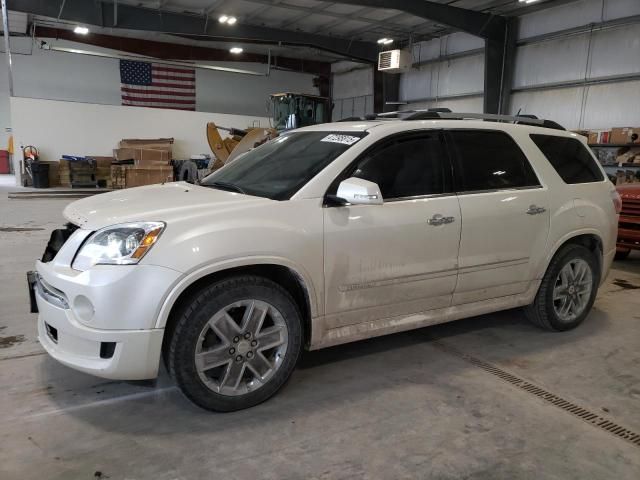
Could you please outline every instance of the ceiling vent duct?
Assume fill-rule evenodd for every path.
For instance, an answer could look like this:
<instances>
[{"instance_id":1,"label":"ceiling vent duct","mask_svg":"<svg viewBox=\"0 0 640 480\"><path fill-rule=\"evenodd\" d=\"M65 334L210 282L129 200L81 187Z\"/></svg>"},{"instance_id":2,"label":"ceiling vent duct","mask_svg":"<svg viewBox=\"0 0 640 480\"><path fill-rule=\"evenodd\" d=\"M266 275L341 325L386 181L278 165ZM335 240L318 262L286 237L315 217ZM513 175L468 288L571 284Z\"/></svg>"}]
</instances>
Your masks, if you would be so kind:
<instances>
[{"instance_id":1,"label":"ceiling vent duct","mask_svg":"<svg viewBox=\"0 0 640 480\"><path fill-rule=\"evenodd\" d=\"M384 51L379 53L378 66L378 71L382 71L388 73L398 73L405 72L411 69L412 63L412 54L407 50L394 49L396 50Z\"/></svg>"},{"instance_id":2,"label":"ceiling vent duct","mask_svg":"<svg viewBox=\"0 0 640 480\"><path fill-rule=\"evenodd\" d=\"M9 30L10 34L15 34L26 35L27 31L28 23L28 15L25 13L13 11L8 11L8 20ZM3 32L3 25L0 21L0 32Z\"/></svg>"}]
</instances>

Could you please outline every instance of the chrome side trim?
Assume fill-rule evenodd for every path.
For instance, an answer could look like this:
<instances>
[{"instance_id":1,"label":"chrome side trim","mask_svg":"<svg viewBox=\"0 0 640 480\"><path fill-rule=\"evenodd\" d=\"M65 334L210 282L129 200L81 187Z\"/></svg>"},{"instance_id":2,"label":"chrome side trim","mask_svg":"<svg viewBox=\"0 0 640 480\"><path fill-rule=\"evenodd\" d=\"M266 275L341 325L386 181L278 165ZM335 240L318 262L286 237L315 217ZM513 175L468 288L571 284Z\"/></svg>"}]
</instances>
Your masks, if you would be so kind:
<instances>
[{"instance_id":1,"label":"chrome side trim","mask_svg":"<svg viewBox=\"0 0 640 480\"><path fill-rule=\"evenodd\" d=\"M459 274L471 273L477 271L494 269L520 265L529 263L529 257L524 257L522 258L514 259L505 261L493 262L481 264L462 267L459 268Z\"/></svg>"},{"instance_id":2,"label":"chrome side trim","mask_svg":"<svg viewBox=\"0 0 640 480\"><path fill-rule=\"evenodd\" d=\"M374 281L361 283L342 285L338 286L338 291L345 292L385 286L397 284L402 284L416 282L429 279L440 278L448 276L455 275L458 269L449 269L423 274L419 274Z\"/></svg>"},{"instance_id":3,"label":"chrome side trim","mask_svg":"<svg viewBox=\"0 0 640 480\"><path fill-rule=\"evenodd\" d=\"M404 197L397 197L389 199L383 199L385 203L390 203L395 202L416 200L433 198L452 197L456 196L456 192L446 192L448 193L431 194L410 196Z\"/></svg>"},{"instance_id":4,"label":"chrome side trim","mask_svg":"<svg viewBox=\"0 0 640 480\"><path fill-rule=\"evenodd\" d=\"M66 297L64 293L56 289L50 285L45 282L40 275L36 274L36 280L35 285L37 293L46 301L51 304L60 308L69 309L69 305Z\"/></svg>"},{"instance_id":5,"label":"chrome side trim","mask_svg":"<svg viewBox=\"0 0 640 480\"><path fill-rule=\"evenodd\" d=\"M516 187L500 189L500 188L496 189L492 189L469 191L457 192L458 196L466 195L487 193L500 192L504 192L524 190L535 190L544 188L541 184L536 186L530 186Z\"/></svg>"}]
</instances>

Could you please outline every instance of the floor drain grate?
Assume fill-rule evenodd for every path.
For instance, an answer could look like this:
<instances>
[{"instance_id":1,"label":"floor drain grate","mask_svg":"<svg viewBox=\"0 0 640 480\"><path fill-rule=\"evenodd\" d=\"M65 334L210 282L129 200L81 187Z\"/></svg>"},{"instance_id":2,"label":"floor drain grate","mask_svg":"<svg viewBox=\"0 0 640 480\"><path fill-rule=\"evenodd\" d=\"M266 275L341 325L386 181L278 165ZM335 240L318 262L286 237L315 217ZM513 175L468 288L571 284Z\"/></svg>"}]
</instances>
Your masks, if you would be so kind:
<instances>
[{"instance_id":1,"label":"floor drain grate","mask_svg":"<svg viewBox=\"0 0 640 480\"><path fill-rule=\"evenodd\" d=\"M631 443L640 448L640 434L634 432L606 418L544 389L515 375L484 361L462 352L435 338L431 343L439 349L447 353L460 358L467 362L488 372L517 387L529 393L538 397L551 404L568 412L591 425L595 426Z\"/></svg>"}]
</instances>

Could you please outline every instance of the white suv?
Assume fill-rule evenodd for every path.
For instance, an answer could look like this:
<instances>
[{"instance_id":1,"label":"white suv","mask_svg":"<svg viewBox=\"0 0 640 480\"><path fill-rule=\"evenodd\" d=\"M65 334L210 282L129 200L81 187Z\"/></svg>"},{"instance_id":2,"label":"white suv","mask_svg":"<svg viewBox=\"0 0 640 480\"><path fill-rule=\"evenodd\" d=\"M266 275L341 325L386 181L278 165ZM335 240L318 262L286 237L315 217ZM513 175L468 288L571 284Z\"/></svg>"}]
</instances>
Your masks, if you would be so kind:
<instances>
[{"instance_id":1,"label":"white suv","mask_svg":"<svg viewBox=\"0 0 640 480\"><path fill-rule=\"evenodd\" d=\"M556 332L578 326L589 312L614 256L619 198L581 136L530 118L499 118L510 122L468 120L466 115L445 119L418 113L405 120L377 120L324 124L288 132L249 152L206 178L199 187L181 182L118 191L76 201L66 208L67 228L53 232L45 257L29 275L33 307L39 310L39 340L52 357L73 368L112 380L156 378L161 356L184 395L208 410L229 411L252 406L272 396L288 379L303 348L311 350L521 306L533 322Z\"/></svg>"}]
</instances>

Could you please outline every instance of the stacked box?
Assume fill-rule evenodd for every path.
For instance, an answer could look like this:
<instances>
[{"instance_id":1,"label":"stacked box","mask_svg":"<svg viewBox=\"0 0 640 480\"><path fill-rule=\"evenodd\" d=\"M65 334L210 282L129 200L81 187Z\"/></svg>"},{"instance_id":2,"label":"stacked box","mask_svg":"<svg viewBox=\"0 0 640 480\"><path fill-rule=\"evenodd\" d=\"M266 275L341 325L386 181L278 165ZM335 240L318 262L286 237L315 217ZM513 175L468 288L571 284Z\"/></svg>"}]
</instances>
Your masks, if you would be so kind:
<instances>
[{"instance_id":1,"label":"stacked box","mask_svg":"<svg viewBox=\"0 0 640 480\"><path fill-rule=\"evenodd\" d=\"M640 127L621 127L619 128L614 128L611 130L610 143L615 144L640 144Z\"/></svg>"},{"instance_id":2,"label":"stacked box","mask_svg":"<svg viewBox=\"0 0 640 480\"><path fill-rule=\"evenodd\" d=\"M588 142L590 145L595 144L606 144L610 143L611 130L600 130L598 131L590 131L588 135Z\"/></svg>"},{"instance_id":3,"label":"stacked box","mask_svg":"<svg viewBox=\"0 0 640 480\"><path fill-rule=\"evenodd\" d=\"M106 188L111 188L111 165L113 161L113 157L97 156L90 156L95 161L96 165L96 179L100 187L103 183Z\"/></svg>"},{"instance_id":4,"label":"stacked box","mask_svg":"<svg viewBox=\"0 0 640 480\"><path fill-rule=\"evenodd\" d=\"M69 166L69 161L64 159L60 159L58 163L58 177L59 179L58 184L60 187L69 188L71 187L71 174Z\"/></svg>"},{"instance_id":5,"label":"stacked box","mask_svg":"<svg viewBox=\"0 0 640 480\"><path fill-rule=\"evenodd\" d=\"M171 166L173 138L160 138L158 139L124 139L119 142L119 148L114 149L114 156L116 161L134 160L132 165L122 165L117 168L111 167L112 188L127 188L164 182L173 180L173 170Z\"/></svg>"},{"instance_id":6,"label":"stacked box","mask_svg":"<svg viewBox=\"0 0 640 480\"><path fill-rule=\"evenodd\" d=\"M159 166L167 166L172 158L172 150L173 138L167 139L124 139L119 142L119 148L114 150L114 157L118 160L134 160L136 166L145 168Z\"/></svg>"},{"instance_id":7,"label":"stacked box","mask_svg":"<svg viewBox=\"0 0 640 480\"><path fill-rule=\"evenodd\" d=\"M164 167L144 168L135 167L126 169L126 178L125 183L127 188L169 182L173 180L173 168L170 166L162 166Z\"/></svg>"},{"instance_id":8,"label":"stacked box","mask_svg":"<svg viewBox=\"0 0 640 480\"><path fill-rule=\"evenodd\" d=\"M111 175L110 174L111 180L110 184L112 189L121 189L126 188L126 170L131 167L124 165L112 165L110 169Z\"/></svg>"}]
</instances>

